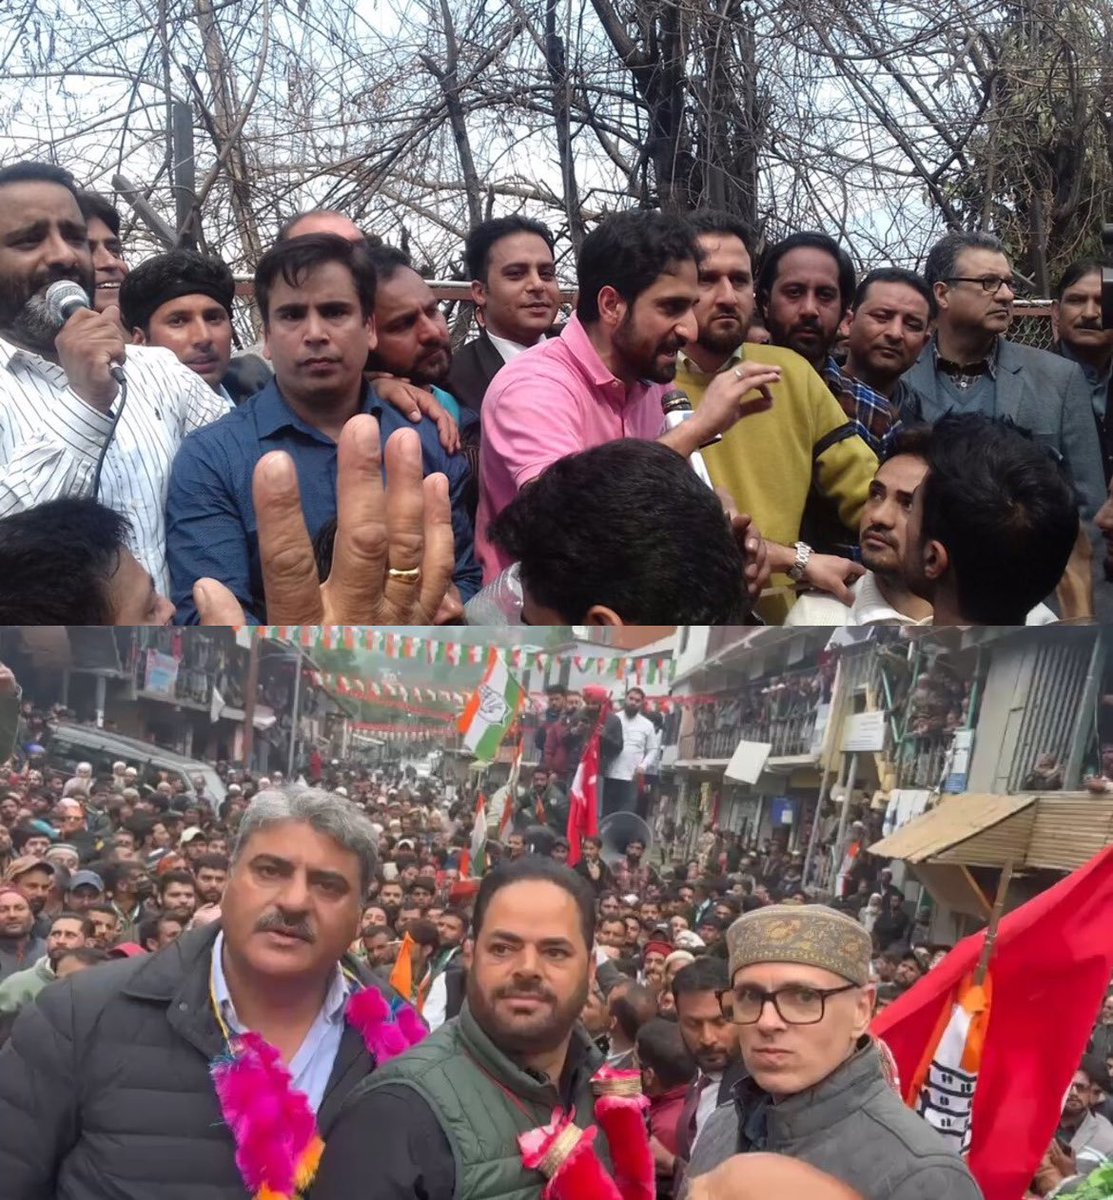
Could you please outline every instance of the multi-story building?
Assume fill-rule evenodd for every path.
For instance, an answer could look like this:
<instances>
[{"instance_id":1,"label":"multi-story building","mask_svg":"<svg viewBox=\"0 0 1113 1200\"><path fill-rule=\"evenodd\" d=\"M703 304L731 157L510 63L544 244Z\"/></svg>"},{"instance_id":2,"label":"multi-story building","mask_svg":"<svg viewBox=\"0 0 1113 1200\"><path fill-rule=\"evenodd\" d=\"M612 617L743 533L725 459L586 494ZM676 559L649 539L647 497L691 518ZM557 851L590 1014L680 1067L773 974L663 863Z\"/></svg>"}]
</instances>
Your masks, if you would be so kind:
<instances>
[{"instance_id":1,"label":"multi-story building","mask_svg":"<svg viewBox=\"0 0 1113 1200\"><path fill-rule=\"evenodd\" d=\"M1113 664L1109 657L1109 631L1098 626L1031 629L680 629L674 703L664 761L675 783L673 817L679 832L677 853L687 854L712 821L752 842L771 840L807 853L811 885L831 891L847 865L855 817L865 821L870 852L891 860L911 900L925 893L935 904L935 934L946 941L986 919L1005 863L1014 871L1006 904L1018 904L1113 841Z\"/></svg>"}]
</instances>

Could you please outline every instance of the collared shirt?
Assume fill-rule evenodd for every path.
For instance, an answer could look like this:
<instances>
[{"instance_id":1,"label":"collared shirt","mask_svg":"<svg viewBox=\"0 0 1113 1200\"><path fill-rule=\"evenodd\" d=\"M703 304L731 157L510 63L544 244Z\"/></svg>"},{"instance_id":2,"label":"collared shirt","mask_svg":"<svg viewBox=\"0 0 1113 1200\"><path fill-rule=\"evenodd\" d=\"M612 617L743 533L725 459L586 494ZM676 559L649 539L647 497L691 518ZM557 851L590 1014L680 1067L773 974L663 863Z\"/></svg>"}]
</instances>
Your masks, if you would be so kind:
<instances>
[{"instance_id":1,"label":"collared shirt","mask_svg":"<svg viewBox=\"0 0 1113 1200\"><path fill-rule=\"evenodd\" d=\"M747 342L743 342L738 345L726 360L717 370L710 372L704 370L698 363L682 350L678 354L678 369L694 377L705 387L718 375L724 374L744 361Z\"/></svg>"},{"instance_id":2,"label":"collared shirt","mask_svg":"<svg viewBox=\"0 0 1113 1200\"><path fill-rule=\"evenodd\" d=\"M719 1093L723 1076L723 1072L713 1073L701 1073L696 1085L701 1087L695 1118L695 1135L692 1141L693 1147L707 1120L719 1105Z\"/></svg>"},{"instance_id":3,"label":"collared shirt","mask_svg":"<svg viewBox=\"0 0 1113 1200\"><path fill-rule=\"evenodd\" d=\"M636 770L646 770L652 760L656 737L656 731L652 722L640 712L631 717L622 711L615 715L622 726L623 748L614 758L604 773L606 778L618 780L632 780Z\"/></svg>"},{"instance_id":4,"label":"collared shirt","mask_svg":"<svg viewBox=\"0 0 1113 1200\"><path fill-rule=\"evenodd\" d=\"M1113 360L1108 364L1104 370L1100 371L1091 364L1079 357L1066 342L1059 341L1054 348L1063 357L1078 364L1081 368L1092 390L1092 399L1095 416L1103 421L1106 416L1110 392L1113 388Z\"/></svg>"},{"instance_id":5,"label":"collared shirt","mask_svg":"<svg viewBox=\"0 0 1113 1200\"><path fill-rule=\"evenodd\" d=\"M578 318L573 316L559 337L541 342L507 364L493 379L483 401L479 506L476 545L487 583L510 564L510 557L487 541L487 525L511 502L523 486L539 476L557 459L625 437L658 439L664 423L661 401L668 387L641 381L628 388L603 362Z\"/></svg>"},{"instance_id":6,"label":"collared shirt","mask_svg":"<svg viewBox=\"0 0 1113 1200\"><path fill-rule=\"evenodd\" d=\"M811 593L801 596L792 607L784 624L793 627L807 626L831 627L876 625L931 626L933 619L931 615L917 620L894 609L881 593L875 574L868 571L850 586L855 598L853 604L848 607L835 597L824 593ZM1026 625L1041 625L1054 623L1058 620L1051 609L1040 603L1027 614Z\"/></svg>"},{"instance_id":7,"label":"collared shirt","mask_svg":"<svg viewBox=\"0 0 1113 1200\"><path fill-rule=\"evenodd\" d=\"M154 578L160 591L168 591L164 511L167 483L175 454L186 435L215 421L229 410L227 402L165 348L128 346L124 371L128 384L125 405L103 463L99 500L130 520L133 528L131 549ZM0 338L0 518L57 498L91 496L98 458L111 429L113 418L92 408L70 388L63 367Z\"/></svg>"},{"instance_id":8,"label":"collared shirt","mask_svg":"<svg viewBox=\"0 0 1113 1200\"><path fill-rule=\"evenodd\" d=\"M197 622L191 591L197 579L210 576L230 587L252 621L263 620L264 598L256 519L251 493L254 466L267 451L284 449L295 462L306 525L311 539L337 514L337 443L302 420L287 406L274 380L217 423L187 438L174 462L167 498L167 548L173 597L181 623ZM455 581L465 601L479 588L479 572L474 557L472 527L462 498L470 475L463 454L448 455L440 445L434 424L426 419L415 425L367 389L359 410L377 417L383 446L397 429L414 428L421 438L424 473L443 472L448 477L456 551Z\"/></svg>"},{"instance_id":9,"label":"collared shirt","mask_svg":"<svg viewBox=\"0 0 1113 1200\"><path fill-rule=\"evenodd\" d=\"M882 395L865 383L846 374L839 366L834 357L829 357L821 375L856 431L880 459L884 457L892 437L899 426L898 403Z\"/></svg>"},{"instance_id":10,"label":"collared shirt","mask_svg":"<svg viewBox=\"0 0 1113 1200\"><path fill-rule=\"evenodd\" d=\"M931 340L932 358L936 371L951 377L960 389L968 386L979 377L987 376L995 382L997 376L999 349L999 338L995 338L990 353L983 359L974 363L957 363L940 355L937 333Z\"/></svg>"},{"instance_id":11,"label":"collared shirt","mask_svg":"<svg viewBox=\"0 0 1113 1200\"><path fill-rule=\"evenodd\" d=\"M511 340L494 335L489 328L485 331L489 340L503 358L504 362L508 363L529 348Z\"/></svg>"},{"instance_id":12,"label":"collared shirt","mask_svg":"<svg viewBox=\"0 0 1113 1200\"><path fill-rule=\"evenodd\" d=\"M286 1065L291 1075L293 1086L305 1094L314 1112L319 1109L332 1072L345 1027L345 1009L353 986L337 964L321 1009L298 1050ZM220 1010L220 1015L231 1031L241 1034L249 1031L237 1018L222 964L223 930L217 936L212 949L212 970L213 996Z\"/></svg>"}]
</instances>

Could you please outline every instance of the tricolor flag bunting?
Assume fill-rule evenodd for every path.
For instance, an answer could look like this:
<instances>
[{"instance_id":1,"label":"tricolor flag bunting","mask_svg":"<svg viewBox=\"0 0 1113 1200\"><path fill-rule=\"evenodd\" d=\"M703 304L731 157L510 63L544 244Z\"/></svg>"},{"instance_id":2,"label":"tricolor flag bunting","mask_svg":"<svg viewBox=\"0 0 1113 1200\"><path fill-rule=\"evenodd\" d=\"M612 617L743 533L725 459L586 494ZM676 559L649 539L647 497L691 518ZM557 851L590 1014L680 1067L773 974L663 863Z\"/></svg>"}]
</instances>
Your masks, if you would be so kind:
<instances>
[{"instance_id":1,"label":"tricolor flag bunting","mask_svg":"<svg viewBox=\"0 0 1113 1200\"><path fill-rule=\"evenodd\" d=\"M476 691L472 696L458 722L465 749L472 752L479 761L493 761L503 737L518 710L523 697L523 688L509 672L504 659L497 649L492 648L489 653L486 671Z\"/></svg>"}]
</instances>

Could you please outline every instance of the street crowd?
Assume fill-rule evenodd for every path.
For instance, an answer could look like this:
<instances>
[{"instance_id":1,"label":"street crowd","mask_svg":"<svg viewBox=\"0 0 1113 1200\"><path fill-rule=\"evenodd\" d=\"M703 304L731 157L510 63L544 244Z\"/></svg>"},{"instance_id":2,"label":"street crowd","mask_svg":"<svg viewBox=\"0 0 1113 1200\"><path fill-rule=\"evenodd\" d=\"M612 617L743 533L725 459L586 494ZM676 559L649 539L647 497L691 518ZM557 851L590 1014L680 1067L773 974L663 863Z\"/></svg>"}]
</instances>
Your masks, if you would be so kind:
<instances>
[{"instance_id":1,"label":"street crowd","mask_svg":"<svg viewBox=\"0 0 1113 1200\"><path fill-rule=\"evenodd\" d=\"M0 754L9 751L0 806L0 1172L4 1200L308 1196L309 1200L522 1197L690 1197L694 1200L904 1200L982 1195L962 1158L902 1099L893 1056L868 1032L875 1013L926 979L951 948L929 942L924 921L884 861L869 856L869 814L847 826L857 852L831 895L821 894L782 835L760 843L708 824L695 839L607 839L606 822L571 855L562 810L577 756L545 764L510 794L512 820L475 863L474 798L400 764L378 768L311 755L294 780L217 762L223 797L209 794L202 774L190 779L120 761L60 768L49 747L55 711L22 704L10 672L0 667ZM1106 998L1030 1196L1079 1194L1113 1154L1113 994ZM526 736L542 747L563 717L556 703ZM615 715L627 739L642 719L636 693ZM638 808L647 783L637 770L634 791L618 788L620 813Z\"/></svg>"},{"instance_id":2,"label":"street crowd","mask_svg":"<svg viewBox=\"0 0 1113 1200\"><path fill-rule=\"evenodd\" d=\"M1002 243L988 233L947 233L929 250L922 273L886 266L859 276L845 248L824 233L800 231L766 244L728 213L619 212L605 217L585 236L575 266L575 304L563 308L552 231L526 216L495 217L472 228L460 252L475 314L475 337L456 346L436 295L405 254L330 209L293 213L255 265L252 294L263 345L233 353L236 279L220 259L177 248L136 262L113 205L52 164L12 163L0 171L0 622L30 624L244 623L696 624L793 621L799 624L941 623L1006 624L1100 617L1108 600L1113 504L1106 501L1113 451L1108 422L1113 333L1101 325L1101 263L1083 259L1067 267L1055 290L1053 352L1009 339L1021 285Z\"/></svg>"}]
</instances>

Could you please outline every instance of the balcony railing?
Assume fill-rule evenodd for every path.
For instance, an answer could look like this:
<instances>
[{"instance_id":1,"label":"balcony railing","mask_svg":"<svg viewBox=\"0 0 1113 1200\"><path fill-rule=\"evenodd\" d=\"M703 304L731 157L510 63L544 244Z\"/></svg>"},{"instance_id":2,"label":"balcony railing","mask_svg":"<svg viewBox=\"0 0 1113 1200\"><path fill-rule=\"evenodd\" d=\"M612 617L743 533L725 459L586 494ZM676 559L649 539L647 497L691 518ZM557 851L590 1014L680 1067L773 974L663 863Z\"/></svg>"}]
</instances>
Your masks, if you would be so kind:
<instances>
[{"instance_id":1,"label":"balcony railing","mask_svg":"<svg viewBox=\"0 0 1113 1200\"><path fill-rule=\"evenodd\" d=\"M727 696L697 706L692 710L696 729L680 736L679 759L729 759L741 740L772 744L770 756L774 758L802 756L810 754L820 705L830 699L831 673L811 669L775 677L751 684Z\"/></svg>"}]
</instances>

